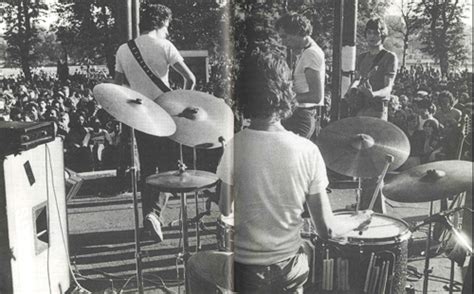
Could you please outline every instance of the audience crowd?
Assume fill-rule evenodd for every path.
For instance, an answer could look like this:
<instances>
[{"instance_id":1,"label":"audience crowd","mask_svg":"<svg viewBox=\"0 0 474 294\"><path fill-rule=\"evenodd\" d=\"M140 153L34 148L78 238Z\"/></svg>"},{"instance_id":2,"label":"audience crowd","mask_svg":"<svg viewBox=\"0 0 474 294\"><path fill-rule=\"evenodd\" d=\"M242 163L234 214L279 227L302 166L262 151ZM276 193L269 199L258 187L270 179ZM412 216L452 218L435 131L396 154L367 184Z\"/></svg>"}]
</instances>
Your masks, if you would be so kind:
<instances>
[{"instance_id":1,"label":"audience crowd","mask_svg":"<svg viewBox=\"0 0 474 294\"><path fill-rule=\"evenodd\" d=\"M76 172L117 168L121 166L128 144L124 143L125 138L121 124L104 111L93 97L92 89L98 83L105 81L108 77L105 71L94 69L78 70L66 79L59 79L53 74L41 70L34 73L32 79L29 83L21 76L0 77L0 121L53 121L56 130L56 134L64 140L66 166ZM451 73L446 77L442 77L439 71L433 67L413 66L408 69L402 68L398 73L389 105L389 121L401 128L408 136L411 146L411 155L406 165L411 166L436 160L461 159L471 160L471 143L472 83L472 74L466 71Z\"/></svg>"}]
</instances>

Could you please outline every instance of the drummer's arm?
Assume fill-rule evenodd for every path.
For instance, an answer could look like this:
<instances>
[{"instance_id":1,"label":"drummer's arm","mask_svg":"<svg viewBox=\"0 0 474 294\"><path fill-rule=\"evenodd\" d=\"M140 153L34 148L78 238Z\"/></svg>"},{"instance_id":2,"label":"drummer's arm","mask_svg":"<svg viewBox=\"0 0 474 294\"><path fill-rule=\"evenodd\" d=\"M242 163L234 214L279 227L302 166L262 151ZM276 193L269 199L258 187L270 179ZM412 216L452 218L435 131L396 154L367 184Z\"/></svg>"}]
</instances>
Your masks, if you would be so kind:
<instances>
[{"instance_id":1,"label":"drummer's arm","mask_svg":"<svg viewBox=\"0 0 474 294\"><path fill-rule=\"evenodd\" d=\"M233 197L231 192L232 190L232 186L226 183L222 182L220 184L220 190L219 207L221 212L224 216L228 216L232 213L232 209Z\"/></svg>"},{"instance_id":2,"label":"drummer's arm","mask_svg":"<svg viewBox=\"0 0 474 294\"><path fill-rule=\"evenodd\" d=\"M183 77L184 81L184 89L187 90L193 90L196 83L196 79L194 75L187 65L182 61L178 61L171 66Z\"/></svg>"},{"instance_id":3,"label":"drummer's arm","mask_svg":"<svg viewBox=\"0 0 474 294\"><path fill-rule=\"evenodd\" d=\"M333 219L334 219L330 203L327 194L325 190L318 193L307 195L306 200L309 212L315 226L317 232L320 237L324 239L328 239L332 235Z\"/></svg>"},{"instance_id":4,"label":"drummer's arm","mask_svg":"<svg viewBox=\"0 0 474 294\"><path fill-rule=\"evenodd\" d=\"M324 97L324 81L323 83L325 77L322 77L323 73L315 70L311 68L306 68L304 72L305 76L309 89L309 91L305 93L297 93L295 99L300 103L315 103L317 104L321 102Z\"/></svg>"}]
</instances>

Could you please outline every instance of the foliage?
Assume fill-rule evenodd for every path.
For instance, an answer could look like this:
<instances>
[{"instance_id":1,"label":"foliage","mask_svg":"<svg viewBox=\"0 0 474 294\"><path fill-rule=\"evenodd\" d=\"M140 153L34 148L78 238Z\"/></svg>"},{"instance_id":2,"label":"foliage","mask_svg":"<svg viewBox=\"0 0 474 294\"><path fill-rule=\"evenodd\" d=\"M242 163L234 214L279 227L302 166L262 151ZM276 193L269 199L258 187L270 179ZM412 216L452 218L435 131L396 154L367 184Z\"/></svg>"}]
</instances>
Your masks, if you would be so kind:
<instances>
[{"instance_id":1,"label":"foliage","mask_svg":"<svg viewBox=\"0 0 474 294\"><path fill-rule=\"evenodd\" d=\"M467 48L465 47L464 40L465 37L462 19L462 12L466 5L465 1L459 0L440 0L436 1L422 0L418 7L418 11L422 14L426 27L422 32L421 36L425 47L421 49L439 61L442 74L447 75L450 66L456 66L467 58Z\"/></svg>"},{"instance_id":2,"label":"foliage","mask_svg":"<svg viewBox=\"0 0 474 294\"><path fill-rule=\"evenodd\" d=\"M111 74L113 74L115 59L114 55L120 41L120 32L116 24L117 14L117 3L113 0L83 0L79 1L67 0L60 0L56 7L56 11L61 17L56 24L54 28L58 39L61 43L65 61L71 56L73 61L82 64L102 64L105 62Z\"/></svg>"},{"instance_id":3,"label":"foliage","mask_svg":"<svg viewBox=\"0 0 474 294\"><path fill-rule=\"evenodd\" d=\"M33 2L26 0L15 1L11 0L3 3L1 11L1 22L6 25L5 39L7 43L8 65L13 66L21 66L26 79L31 80L31 67L39 64L41 57L37 50L40 43L39 35L42 30L38 25L40 21L40 16L45 13L47 7L38 1Z\"/></svg>"},{"instance_id":4,"label":"foliage","mask_svg":"<svg viewBox=\"0 0 474 294\"><path fill-rule=\"evenodd\" d=\"M423 21L419 14L416 10L417 2L416 0L402 0L400 6L399 4L398 9L401 14L400 19L387 23L389 29L393 32L395 37L397 37L403 41L403 50L402 65L404 68L406 59L407 52L409 45L416 36L420 33L423 26Z\"/></svg>"}]
</instances>

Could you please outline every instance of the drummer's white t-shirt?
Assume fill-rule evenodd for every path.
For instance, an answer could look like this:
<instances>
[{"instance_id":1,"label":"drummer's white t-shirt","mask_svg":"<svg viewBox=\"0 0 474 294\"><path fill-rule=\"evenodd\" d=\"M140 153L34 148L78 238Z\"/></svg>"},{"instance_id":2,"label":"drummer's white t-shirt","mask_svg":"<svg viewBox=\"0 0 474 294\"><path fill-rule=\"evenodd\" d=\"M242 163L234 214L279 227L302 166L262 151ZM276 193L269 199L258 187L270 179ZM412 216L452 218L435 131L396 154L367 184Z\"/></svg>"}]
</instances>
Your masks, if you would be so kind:
<instances>
[{"instance_id":1,"label":"drummer's white t-shirt","mask_svg":"<svg viewBox=\"0 0 474 294\"><path fill-rule=\"evenodd\" d=\"M306 195L319 193L325 190L328 183L324 161L317 146L308 140L288 131L272 132L245 129L235 135L226 148L216 173L224 182L233 186L234 190L234 214L235 232L234 236L235 260L244 264L267 265L281 261L295 255L303 242L300 235L300 231L303 221L301 216Z\"/></svg>"},{"instance_id":2,"label":"drummer's white t-shirt","mask_svg":"<svg viewBox=\"0 0 474 294\"><path fill-rule=\"evenodd\" d=\"M183 60L183 58L175 46L168 40L151 36L147 34L144 34L135 39L138 48L145 62L155 75L161 78L164 83L169 86L168 76L169 70L169 66ZM153 100L163 93L145 73L132 54L126 43L121 45L117 51L116 58L115 70L125 75L132 89L139 92L149 98Z\"/></svg>"}]
</instances>

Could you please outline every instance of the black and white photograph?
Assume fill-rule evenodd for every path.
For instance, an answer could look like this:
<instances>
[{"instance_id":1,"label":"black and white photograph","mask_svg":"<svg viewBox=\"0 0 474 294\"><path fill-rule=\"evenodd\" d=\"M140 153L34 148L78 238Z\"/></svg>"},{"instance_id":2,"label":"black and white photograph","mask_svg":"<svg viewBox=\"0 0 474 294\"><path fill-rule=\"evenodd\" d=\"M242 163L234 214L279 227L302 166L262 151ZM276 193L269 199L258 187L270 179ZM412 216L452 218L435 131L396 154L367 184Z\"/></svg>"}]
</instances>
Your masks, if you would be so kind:
<instances>
[{"instance_id":1,"label":"black and white photograph","mask_svg":"<svg viewBox=\"0 0 474 294\"><path fill-rule=\"evenodd\" d=\"M472 216L473 164L472 153L473 71L472 0L4 0L0 2L0 294L65 294L180 293L224 294L237 293L268 294L289 293L358 294L472 293Z\"/></svg>"}]
</instances>

